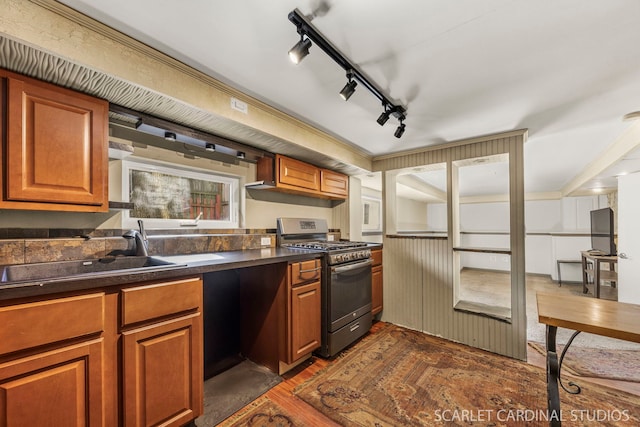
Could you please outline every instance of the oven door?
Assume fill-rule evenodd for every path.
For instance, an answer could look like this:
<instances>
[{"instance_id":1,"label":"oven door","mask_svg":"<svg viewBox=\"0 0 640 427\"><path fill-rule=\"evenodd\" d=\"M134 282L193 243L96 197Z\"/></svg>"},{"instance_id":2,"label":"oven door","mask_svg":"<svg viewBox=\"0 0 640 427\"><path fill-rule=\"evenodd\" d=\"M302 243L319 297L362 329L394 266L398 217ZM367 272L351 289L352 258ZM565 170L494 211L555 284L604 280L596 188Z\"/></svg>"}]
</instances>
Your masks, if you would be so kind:
<instances>
[{"instance_id":1,"label":"oven door","mask_svg":"<svg viewBox=\"0 0 640 427\"><path fill-rule=\"evenodd\" d=\"M327 284L329 297L329 332L333 332L356 319L366 313L371 311L371 295L372 287L371 270L372 260L368 259L339 265L329 266L330 276Z\"/></svg>"}]
</instances>

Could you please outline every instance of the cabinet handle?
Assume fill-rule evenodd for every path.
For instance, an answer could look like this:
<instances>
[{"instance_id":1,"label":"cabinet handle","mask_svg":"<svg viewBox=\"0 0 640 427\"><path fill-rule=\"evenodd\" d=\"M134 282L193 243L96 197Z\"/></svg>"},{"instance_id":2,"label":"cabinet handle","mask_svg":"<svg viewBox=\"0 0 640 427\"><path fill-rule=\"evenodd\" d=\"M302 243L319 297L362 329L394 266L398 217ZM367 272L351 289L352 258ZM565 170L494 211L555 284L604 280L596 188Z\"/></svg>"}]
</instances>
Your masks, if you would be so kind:
<instances>
[{"instance_id":1,"label":"cabinet handle","mask_svg":"<svg viewBox=\"0 0 640 427\"><path fill-rule=\"evenodd\" d=\"M350 332L352 332L358 329L360 326L359 322L355 324L350 327Z\"/></svg>"},{"instance_id":2,"label":"cabinet handle","mask_svg":"<svg viewBox=\"0 0 640 427\"><path fill-rule=\"evenodd\" d=\"M299 273L303 273L319 271L322 268L320 267L315 267L317 268L309 269L305 269L307 270L301 269L300 268Z\"/></svg>"}]
</instances>

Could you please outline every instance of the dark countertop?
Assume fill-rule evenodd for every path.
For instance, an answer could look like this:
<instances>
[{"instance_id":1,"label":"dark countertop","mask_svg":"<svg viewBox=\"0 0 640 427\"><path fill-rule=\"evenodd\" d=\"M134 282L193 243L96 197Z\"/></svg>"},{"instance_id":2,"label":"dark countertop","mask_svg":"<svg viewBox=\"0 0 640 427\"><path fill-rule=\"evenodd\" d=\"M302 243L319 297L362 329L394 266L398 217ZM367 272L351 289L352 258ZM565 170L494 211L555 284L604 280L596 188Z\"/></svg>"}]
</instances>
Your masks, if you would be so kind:
<instances>
[{"instance_id":1,"label":"dark countertop","mask_svg":"<svg viewBox=\"0 0 640 427\"><path fill-rule=\"evenodd\" d=\"M220 252L207 254L197 254L173 256L153 256L178 264L165 267L155 267L149 270L130 272L121 270L108 273L94 274L86 274L69 277L35 281L5 282L0 284L0 300L5 300L74 291L78 291L102 288L132 283L163 280L196 275L218 271L259 266L277 263L306 260L321 257L322 253L297 250L277 247L239 251Z\"/></svg>"}]
</instances>

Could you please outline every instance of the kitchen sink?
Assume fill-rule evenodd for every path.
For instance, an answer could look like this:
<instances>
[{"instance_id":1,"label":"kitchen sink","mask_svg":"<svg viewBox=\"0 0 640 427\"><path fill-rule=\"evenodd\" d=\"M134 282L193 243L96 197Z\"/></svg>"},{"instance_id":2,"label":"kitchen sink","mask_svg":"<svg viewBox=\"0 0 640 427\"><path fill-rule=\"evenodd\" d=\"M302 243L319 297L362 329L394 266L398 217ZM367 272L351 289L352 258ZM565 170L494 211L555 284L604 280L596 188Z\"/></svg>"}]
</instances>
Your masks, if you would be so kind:
<instances>
[{"instance_id":1,"label":"kitchen sink","mask_svg":"<svg viewBox=\"0 0 640 427\"><path fill-rule=\"evenodd\" d=\"M13 265L5 267L2 273L1 282L27 281L40 281L63 278L73 278L77 276L116 274L119 272L126 273L181 267L185 265L171 262L148 256L124 256L120 257L109 257L97 259L65 261Z\"/></svg>"}]
</instances>

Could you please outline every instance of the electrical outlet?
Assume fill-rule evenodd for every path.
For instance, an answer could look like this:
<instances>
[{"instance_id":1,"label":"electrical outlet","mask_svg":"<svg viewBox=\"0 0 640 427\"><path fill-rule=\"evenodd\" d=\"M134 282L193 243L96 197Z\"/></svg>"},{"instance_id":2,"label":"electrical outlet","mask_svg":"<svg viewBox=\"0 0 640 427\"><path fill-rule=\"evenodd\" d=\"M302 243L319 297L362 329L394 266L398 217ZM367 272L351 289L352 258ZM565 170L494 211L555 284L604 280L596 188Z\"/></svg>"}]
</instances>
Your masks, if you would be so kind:
<instances>
[{"instance_id":1,"label":"electrical outlet","mask_svg":"<svg viewBox=\"0 0 640 427\"><path fill-rule=\"evenodd\" d=\"M327 237L327 240L330 241L334 241L334 235L329 234Z\"/></svg>"},{"instance_id":2,"label":"electrical outlet","mask_svg":"<svg viewBox=\"0 0 640 427\"><path fill-rule=\"evenodd\" d=\"M269 237L262 237L261 240L261 245L264 246L270 246L271 244L271 238Z\"/></svg>"}]
</instances>

